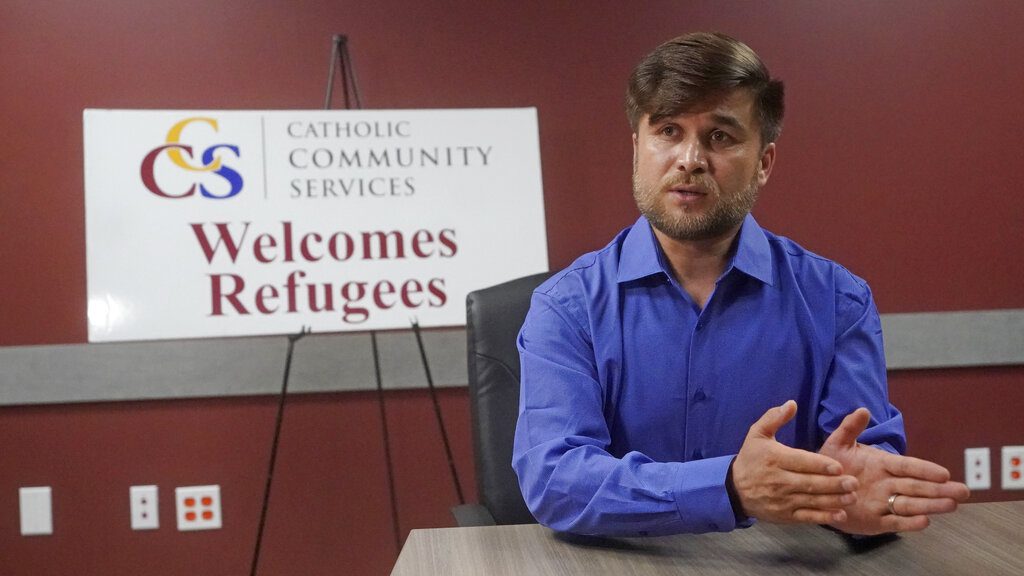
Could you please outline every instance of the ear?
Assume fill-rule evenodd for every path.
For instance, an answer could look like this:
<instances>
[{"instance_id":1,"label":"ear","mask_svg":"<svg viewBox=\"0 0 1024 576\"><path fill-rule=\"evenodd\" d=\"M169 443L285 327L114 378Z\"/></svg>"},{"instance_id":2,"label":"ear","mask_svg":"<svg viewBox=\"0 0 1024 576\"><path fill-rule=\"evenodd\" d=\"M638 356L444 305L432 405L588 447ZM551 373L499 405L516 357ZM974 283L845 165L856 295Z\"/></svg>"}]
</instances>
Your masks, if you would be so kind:
<instances>
[{"instance_id":1,"label":"ear","mask_svg":"<svg viewBox=\"0 0 1024 576\"><path fill-rule=\"evenodd\" d=\"M632 135L633 157L633 165L636 166L637 156L638 141L638 137L636 131Z\"/></svg>"},{"instance_id":2,"label":"ear","mask_svg":"<svg viewBox=\"0 0 1024 576\"><path fill-rule=\"evenodd\" d=\"M762 153L757 169L756 175L759 186L764 186L768 181L776 156L776 146L774 142L768 144Z\"/></svg>"}]
</instances>

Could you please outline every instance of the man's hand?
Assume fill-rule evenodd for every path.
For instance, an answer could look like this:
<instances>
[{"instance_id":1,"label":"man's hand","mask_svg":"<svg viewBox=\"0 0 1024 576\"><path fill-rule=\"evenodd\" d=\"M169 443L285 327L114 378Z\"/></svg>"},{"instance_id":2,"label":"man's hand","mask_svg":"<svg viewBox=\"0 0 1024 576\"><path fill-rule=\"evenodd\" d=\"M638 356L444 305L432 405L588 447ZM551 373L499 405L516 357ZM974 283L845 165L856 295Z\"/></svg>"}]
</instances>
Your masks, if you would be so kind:
<instances>
[{"instance_id":1,"label":"man's hand","mask_svg":"<svg viewBox=\"0 0 1024 576\"><path fill-rule=\"evenodd\" d=\"M846 472L855 476L859 482L856 503L846 507L846 519L827 522L832 526L846 533L866 535L895 532L924 530L929 524L928 515L955 511L958 503L967 500L970 492L964 484L950 481L950 472L938 464L915 458L897 455L869 446L858 444L856 440L866 427L870 418L868 410L861 408L846 417L821 448L820 454L829 457L842 464ZM889 511L889 500L892 495L898 495L891 504L895 513Z\"/></svg>"},{"instance_id":2,"label":"man's hand","mask_svg":"<svg viewBox=\"0 0 1024 576\"><path fill-rule=\"evenodd\" d=\"M732 482L745 514L763 521L777 523L795 523L840 524L848 521L846 509L857 501L858 480L852 476L843 474L843 467L840 462L830 456L787 447L775 440L775 433L796 415L797 405L791 400L781 406L770 409L751 427L743 444L732 465Z\"/></svg>"}]
</instances>

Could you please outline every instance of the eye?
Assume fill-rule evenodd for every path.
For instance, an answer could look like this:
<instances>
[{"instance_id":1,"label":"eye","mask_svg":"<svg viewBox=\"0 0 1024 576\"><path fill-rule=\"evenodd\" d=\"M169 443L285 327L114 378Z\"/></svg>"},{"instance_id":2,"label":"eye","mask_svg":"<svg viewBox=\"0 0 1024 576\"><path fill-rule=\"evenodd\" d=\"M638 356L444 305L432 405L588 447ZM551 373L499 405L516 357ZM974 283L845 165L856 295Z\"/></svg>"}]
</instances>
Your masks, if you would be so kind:
<instances>
[{"instance_id":1,"label":"eye","mask_svg":"<svg viewBox=\"0 0 1024 576\"><path fill-rule=\"evenodd\" d=\"M666 124L659 129L659 134L668 137L676 137L679 133L679 129L676 125L672 124Z\"/></svg>"},{"instance_id":2,"label":"eye","mask_svg":"<svg viewBox=\"0 0 1024 576\"><path fill-rule=\"evenodd\" d=\"M721 130L714 130L710 135L710 140L715 143L725 143L730 141L731 137L725 132Z\"/></svg>"}]
</instances>

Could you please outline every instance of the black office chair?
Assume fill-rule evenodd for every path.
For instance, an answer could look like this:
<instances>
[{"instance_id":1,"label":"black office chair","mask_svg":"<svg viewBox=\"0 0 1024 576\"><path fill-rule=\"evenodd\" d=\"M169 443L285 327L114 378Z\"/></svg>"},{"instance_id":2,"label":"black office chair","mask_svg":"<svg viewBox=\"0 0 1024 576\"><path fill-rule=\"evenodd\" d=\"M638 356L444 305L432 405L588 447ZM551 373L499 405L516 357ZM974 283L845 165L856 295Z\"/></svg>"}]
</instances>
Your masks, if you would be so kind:
<instances>
[{"instance_id":1,"label":"black office chair","mask_svg":"<svg viewBox=\"0 0 1024 576\"><path fill-rule=\"evenodd\" d=\"M516 338L528 311L533 290L552 274L544 272L472 292L467 297L467 328L468 380L477 481L480 504L469 504L453 507L452 512L459 526L473 526L536 523L523 500L515 474L511 466L513 440L518 411L520 376L520 367Z\"/></svg>"}]
</instances>

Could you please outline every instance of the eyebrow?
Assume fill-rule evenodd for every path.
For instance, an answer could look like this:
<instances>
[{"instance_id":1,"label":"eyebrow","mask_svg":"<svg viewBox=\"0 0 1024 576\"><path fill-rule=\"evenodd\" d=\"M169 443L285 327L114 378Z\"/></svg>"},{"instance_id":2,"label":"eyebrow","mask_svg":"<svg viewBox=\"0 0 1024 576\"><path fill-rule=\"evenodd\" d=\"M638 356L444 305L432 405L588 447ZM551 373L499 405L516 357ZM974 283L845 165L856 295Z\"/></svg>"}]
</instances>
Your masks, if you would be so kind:
<instances>
[{"instance_id":1,"label":"eyebrow","mask_svg":"<svg viewBox=\"0 0 1024 576\"><path fill-rule=\"evenodd\" d=\"M735 116L720 114L713 114L712 117L715 123L721 124L726 126L745 131L747 129Z\"/></svg>"},{"instance_id":2,"label":"eyebrow","mask_svg":"<svg viewBox=\"0 0 1024 576\"><path fill-rule=\"evenodd\" d=\"M711 117L715 123L736 129L742 131L747 131L748 129L743 123L734 116L720 113L713 113ZM667 114L648 115L648 125L653 128L666 121L668 121L676 115Z\"/></svg>"}]
</instances>

